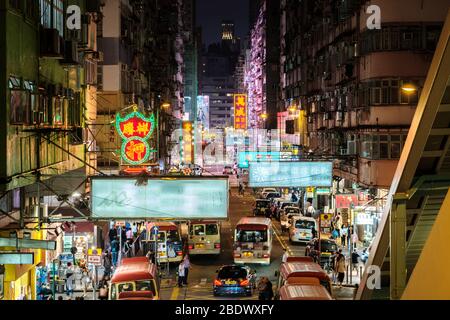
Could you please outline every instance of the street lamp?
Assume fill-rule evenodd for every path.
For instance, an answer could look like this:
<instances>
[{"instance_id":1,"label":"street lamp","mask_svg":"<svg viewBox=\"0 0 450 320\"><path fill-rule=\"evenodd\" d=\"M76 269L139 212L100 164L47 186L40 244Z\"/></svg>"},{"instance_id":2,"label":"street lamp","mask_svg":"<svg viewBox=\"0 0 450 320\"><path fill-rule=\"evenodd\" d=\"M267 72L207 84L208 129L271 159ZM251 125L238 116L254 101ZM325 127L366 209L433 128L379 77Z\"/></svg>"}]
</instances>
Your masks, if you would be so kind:
<instances>
[{"instance_id":1,"label":"street lamp","mask_svg":"<svg viewBox=\"0 0 450 320\"><path fill-rule=\"evenodd\" d=\"M401 87L402 91L406 93L407 94L413 94L417 92L418 91L418 87L415 85L411 83L406 83Z\"/></svg>"},{"instance_id":2,"label":"street lamp","mask_svg":"<svg viewBox=\"0 0 450 320\"><path fill-rule=\"evenodd\" d=\"M268 114L266 113L264 113L260 115L261 119L266 120L268 119Z\"/></svg>"},{"instance_id":3,"label":"street lamp","mask_svg":"<svg viewBox=\"0 0 450 320\"><path fill-rule=\"evenodd\" d=\"M290 113L295 113L297 111L297 107L294 105L293 105L288 108L288 109Z\"/></svg>"},{"instance_id":4,"label":"street lamp","mask_svg":"<svg viewBox=\"0 0 450 320\"><path fill-rule=\"evenodd\" d=\"M169 103L164 103L160 106L164 109L167 109L171 107L171 104Z\"/></svg>"}]
</instances>

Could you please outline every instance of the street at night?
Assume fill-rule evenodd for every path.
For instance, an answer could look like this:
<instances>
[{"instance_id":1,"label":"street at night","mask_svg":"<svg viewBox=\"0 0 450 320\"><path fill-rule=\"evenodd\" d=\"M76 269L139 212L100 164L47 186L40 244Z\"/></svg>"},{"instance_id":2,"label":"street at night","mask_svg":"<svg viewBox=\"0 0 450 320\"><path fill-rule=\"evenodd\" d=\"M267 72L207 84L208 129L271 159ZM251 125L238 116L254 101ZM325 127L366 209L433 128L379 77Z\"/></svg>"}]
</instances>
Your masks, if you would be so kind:
<instances>
[{"instance_id":1,"label":"street at night","mask_svg":"<svg viewBox=\"0 0 450 320\"><path fill-rule=\"evenodd\" d=\"M332 300L350 316L368 313L363 304L348 307L348 301L450 300L450 252L448 248L450 197L450 0L0 0L0 153L0 307L16 300L53 301L54 311L68 304L136 302L153 318L219 318L224 316L273 317L309 316L308 311L331 316L333 309L321 306ZM313 308L295 303L322 300ZM115 306L97 310L116 312Z\"/></svg>"}]
</instances>

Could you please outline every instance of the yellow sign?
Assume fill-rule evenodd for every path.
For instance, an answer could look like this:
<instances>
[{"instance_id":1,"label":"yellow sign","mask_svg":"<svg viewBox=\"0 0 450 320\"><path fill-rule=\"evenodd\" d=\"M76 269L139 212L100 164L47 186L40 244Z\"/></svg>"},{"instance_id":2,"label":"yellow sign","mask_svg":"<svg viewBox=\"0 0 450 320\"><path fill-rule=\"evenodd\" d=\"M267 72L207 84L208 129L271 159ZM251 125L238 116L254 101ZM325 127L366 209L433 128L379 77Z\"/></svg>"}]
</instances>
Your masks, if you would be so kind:
<instances>
[{"instance_id":1,"label":"yellow sign","mask_svg":"<svg viewBox=\"0 0 450 320\"><path fill-rule=\"evenodd\" d=\"M306 190L307 193L314 193L315 189L314 187L307 187Z\"/></svg>"},{"instance_id":2,"label":"yellow sign","mask_svg":"<svg viewBox=\"0 0 450 320\"><path fill-rule=\"evenodd\" d=\"M100 255L102 254L102 250L101 248L91 249L93 248L89 249L88 250L88 255Z\"/></svg>"}]
</instances>

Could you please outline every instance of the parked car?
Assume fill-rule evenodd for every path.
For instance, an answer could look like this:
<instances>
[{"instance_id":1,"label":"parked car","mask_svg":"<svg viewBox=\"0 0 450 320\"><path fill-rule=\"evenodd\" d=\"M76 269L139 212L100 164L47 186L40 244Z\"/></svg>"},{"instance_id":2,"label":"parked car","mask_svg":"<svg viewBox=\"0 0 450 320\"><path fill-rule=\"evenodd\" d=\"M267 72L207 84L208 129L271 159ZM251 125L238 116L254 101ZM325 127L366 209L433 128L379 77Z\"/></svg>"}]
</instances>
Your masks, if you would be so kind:
<instances>
[{"instance_id":1,"label":"parked car","mask_svg":"<svg viewBox=\"0 0 450 320\"><path fill-rule=\"evenodd\" d=\"M295 207L286 207L280 215L280 217L281 227L283 231L287 231L291 225L292 219L295 216L302 216L302 215L299 208Z\"/></svg>"},{"instance_id":2,"label":"parked car","mask_svg":"<svg viewBox=\"0 0 450 320\"><path fill-rule=\"evenodd\" d=\"M214 296L225 295L241 295L252 296L254 290L256 286L256 280L255 271L251 270L248 266L226 265L217 270L217 275L213 283L213 292Z\"/></svg>"},{"instance_id":3,"label":"parked car","mask_svg":"<svg viewBox=\"0 0 450 320\"><path fill-rule=\"evenodd\" d=\"M266 198L267 194L270 193L274 193L279 192L274 188L264 188L261 192L260 194L261 198Z\"/></svg>"}]
</instances>

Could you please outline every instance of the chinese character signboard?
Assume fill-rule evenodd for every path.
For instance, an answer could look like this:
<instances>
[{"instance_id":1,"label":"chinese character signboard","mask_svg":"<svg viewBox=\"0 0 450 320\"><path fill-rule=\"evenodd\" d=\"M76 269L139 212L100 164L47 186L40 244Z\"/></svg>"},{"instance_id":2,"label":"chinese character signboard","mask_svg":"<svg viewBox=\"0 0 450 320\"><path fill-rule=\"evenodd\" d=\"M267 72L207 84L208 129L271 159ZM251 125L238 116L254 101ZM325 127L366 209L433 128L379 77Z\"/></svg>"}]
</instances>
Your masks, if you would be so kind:
<instances>
[{"instance_id":1,"label":"chinese character signboard","mask_svg":"<svg viewBox=\"0 0 450 320\"><path fill-rule=\"evenodd\" d=\"M183 135L182 140L182 162L185 164L192 164L194 160L194 152L193 127L193 123L189 121L183 121L182 126L182 133Z\"/></svg>"},{"instance_id":2,"label":"chinese character signboard","mask_svg":"<svg viewBox=\"0 0 450 320\"><path fill-rule=\"evenodd\" d=\"M123 118L118 113L116 116L116 128L123 141L121 151L122 159L127 163L133 165L139 165L148 161L150 154L157 151L151 149L148 141L155 129L156 125L155 118L153 114L148 118L141 113L137 111L137 107L134 107L134 111Z\"/></svg>"},{"instance_id":3,"label":"chinese character signboard","mask_svg":"<svg viewBox=\"0 0 450 320\"><path fill-rule=\"evenodd\" d=\"M234 96L234 128L237 129L241 129L246 130L247 128L247 96L244 94L237 94L235 95Z\"/></svg>"}]
</instances>

